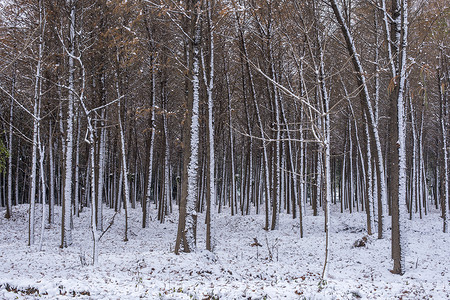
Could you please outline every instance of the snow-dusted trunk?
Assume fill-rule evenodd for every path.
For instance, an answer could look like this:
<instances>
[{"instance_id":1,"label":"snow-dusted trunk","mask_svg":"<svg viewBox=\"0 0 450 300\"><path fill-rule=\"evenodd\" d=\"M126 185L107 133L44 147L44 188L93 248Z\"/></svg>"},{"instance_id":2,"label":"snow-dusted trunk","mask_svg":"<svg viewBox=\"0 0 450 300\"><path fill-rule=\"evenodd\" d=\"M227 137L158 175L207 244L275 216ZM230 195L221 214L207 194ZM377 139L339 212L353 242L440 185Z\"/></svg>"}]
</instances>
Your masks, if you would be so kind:
<instances>
[{"instance_id":1,"label":"snow-dusted trunk","mask_svg":"<svg viewBox=\"0 0 450 300\"><path fill-rule=\"evenodd\" d=\"M300 220L302 220L301 211L302 213L301 202L297 199L299 199L298 194L299 193L298 186L297 174L294 161L294 152L291 139L290 125L289 124L286 117L283 98L281 98L280 105L280 111L282 120L285 127L287 138L288 139L287 144L287 158L289 166L289 170L292 175L288 173L286 175L287 180L290 182L289 189L292 198L292 215L295 220L296 214L296 205L299 205L300 216Z\"/></svg>"},{"instance_id":2,"label":"snow-dusted trunk","mask_svg":"<svg viewBox=\"0 0 450 300\"><path fill-rule=\"evenodd\" d=\"M33 139L32 154L31 177L30 175L31 185L30 203L29 214L29 230L28 235L29 233L28 244L29 246L34 244L34 228L35 210L36 182L36 178L37 172L36 174L37 152L37 146L38 130L39 122L36 116L33 121ZM34 114L37 115L39 103L37 98L35 96Z\"/></svg>"},{"instance_id":3,"label":"snow-dusted trunk","mask_svg":"<svg viewBox=\"0 0 450 300\"><path fill-rule=\"evenodd\" d=\"M321 204L322 194L321 190L323 186L322 187L323 167L322 169L323 153L324 149L323 148L323 144L318 144L317 147L317 153L315 161L315 178L314 195L311 200L312 202L313 214L314 216L318 216L318 208ZM322 126L318 124L318 128L322 128ZM321 122L318 119L319 123Z\"/></svg>"},{"instance_id":4,"label":"snow-dusted trunk","mask_svg":"<svg viewBox=\"0 0 450 300\"><path fill-rule=\"evenodd\" d=\"M103 202L104 180L105 161L106 147L106 128L103 127L103 122L100 122L100 139L98 163L98 177L96 179L98 183L96 197L97 221L96 219L98 230L103 232ZM101 114L102 119L105 119L106 114L104 109Z\"/></svg>"},{"instance_id":5,"label":"snow-dusted trunk","mask_svg":"<svg viewBox=\"0 0 450 300\"><path fill-rule=\"evenodd\" d=\"M407 46L408 28L408 4L407 0L402 0L400 5L396 7L400 10L402 16L394 19L395 22L401 23L402 33L401 44L398 53L400 57L397 100L396 104L397 112L397 126L396 130L397 142L394 146L397 148L395 161L396 167L393 178L391 178L393 186L398 187L398 194L393 189L392 198L392 251L394 262L393 273L403 275L406 270L405 260L406 244L406 218L407 214L406 199L407 195L406 168L406 128L405 103L407 68L406 62L407 60L407 54L406 50Z\"/></svg>"},{"instance_id":6,"label":"snow-dusted trunk","mask_svg":"<svg viewBox=\"0 0 450 300\"><path fill-rule=\"evenodd\" d=\"M352 126L350 120L349 121L349 173L349 193L348 202L349 212L352 213L354 204L355 193L354 182L354 170L353 153L353 149L352 130Z\"/></svg>"},{"instance_id":7,"label":"snow-dusted trunk","mask_svg":"<svg viewBox=\"0 0 450 300\"><path fill-rule=\"evenodd\" d=\"M374 67L375 74L374 79L374 96L373 100L374 106L374 121L376 126L378 127L379 113L379 108L380 78L379 69L380 71L379 52L380 42L379 35L379 31L378 8L374 8L374 31L375 39L374 62L375 62ZM371 160L368 163L372 169L367 171L372 174L370 184L372 187L372 192L370 197L369 195L369 205L372 199L372 205L371 203L372 211L372 228L374 231L375 213L375 203L377 203L377 215L383 217L383 205L381 195L378 186L381 184L378 179L376 159L375 158L373 164ZM368 151L371 151L371 157L374 152L374 144L370 140L370 132L366 132L367 140ZM383 233L383 229L382 225L385 223L379 221L378 219L378 223L382 226L378 226L378 238L382 237ZM366 122L369 123L368 119L366 114ZM370 128L366 127L367 131Z\"/></svg>"},{"instance_id":8,"label":"snow-dusted trunk","mask_svg":"<svg viewBox=\"0 0 450 300\"><path fill-rule=\"evenodd\" d=\"M46 197L46 184L44 172L44 165L45 149L43 145L42 146L39 138L38 146L40 153L40 168L39 166L40 172L41 189L42 205L42 211L41 224L41 228L39 244L39 251L42 251L44 236L45 223L46 215L45 207L46 207L45 203Z\"/></svg>"},{"instance_id":9,"label":"snow-dusted trunk","mask_svg":"<svg viewBox=\"0 0 450 300\"><path fill-rule=\"evenodd\" d=\"M306 211L306 202L307 194L306 189L307 191L306 176L305 157L306 150L305 145L303 138L302 125L300 125L300 161L299 176L300 180L299 189L299 196L300 196L298 200L299 212L300 234L300 238L303 238L303 225L304 207ZM297 179L294 180L297 181Z\"/></svg>"},{"instance_id":10,"label":"snow-dusted trunk","mask_svg":"<svg viewBox=\"0 0 450 300\"><path fill-rule=\"evenodd\" d=\"M356 204L358 209L359 198L361 201L361 210L364 210L364 205L366 209L366 219L367 231L369 235L372 235L372 216L369 201L369 197L371 197L371 173L369 173L371 155L370 150L370 140L367 123L367 118L364 118L364 122L363 127L365 135L364 136L365 140L363 146L359 138L358 130L355 118L355 130L356 144L358 151L358 156L360 159L360 164L356 163L357 171L356 177L357 179L357 189ZM361 169L358 167L361 166Z\"/></svg>"},{"instance_id":11,"label":"snow-dusted trunk","mask_svg":"<svg viewBox=\"0 0 450 300\"><path fill-rule=\"evenodd\" d=\"M119 100L117 107L118 107L118 114L119 132L121 151L121 163L122 169L121 171L123 183L123 189L124 197L123 201L124 213L124 241L127 242L128 240L128 210L130 206L130 190L128 176L128 171L126 153L126 144L124 130L122 122L122 109L121 100ZM118 51L116 54L117 69L115 73L116 79L115 85L116 91L117 99L120 99L123 97L121 93L120 86L121 81L119 77L119 67L121 63ZM119 208L121 205L119 203Z\"/></svg>"},{"instance_id":12,"label":"snow-dusted trunk","mask_svg":"<svg viewBox=\"0 0 450 300\"><path fill-rule=\"evenodd\" d=\"M442 135L442 143L444 155L443 162L444 160L443 167L443 175L442 175L444 183L443 191L441 194L442 199L441 204L443 224L443 232L446 233L448 232L448 225L449 195L448 171L448 159L447 140L446 127L444 123L445 122L442 117L440 122L443 134Z\"/></svg>"},{"instance_id":13,"label":"snow-dusted trunk","mask_svg":"<svg viewBox=\"0 0 450 300\"><path fill-rule=\"evenodd\" d=\"M6 211L5 218L8 219L12 216L12 187L13 183L12 178L13 167L12 169L13 137L13 115L14 105L15 83L15 67L14 72L12 80L11 99L10 104L9 125L8 148L9 153L8 160L8 187L7 196Z\"/></svg>"},{"instance_id":14,"label":"snow-dusted trunk","mask_svg":"<svg viewBox=\"0 0 450 300\"><path fill-rule=\"evenodd\" d=\"M419 188L418 190L420 194L420 198L422 199L423 203L423 207L425 215L427 215L428 207L428 191L426 179L426 175L425 160L423 155L424 151L424 147L423 143L424 137L424 112L425 114L424 105L423 101L422 106L420 125L418 137L419 153L419 158L418 156L419 162L418 170L419 176Z\"/></svg>"},{"instance_id":15,"label":"snow-dusted trunk","mask_svg":"<svg viewBox=\"0 0 450 300\"><path fill-rule=\"evenodd\" d=\"M440 58L440 65L438 71L438 78L440 102L440 128L442 141L443 163L440 171L438 166L436 172L441 172L440 176L436 174L436 181L441 177L440 182L441 180L442 189L440 192L440 199L443 223L443 232L445 233L449 232L448 224L449 214L449 174L448 165L449 161L448 154L448 103L448 90L449 80L448 65L446 64L448 56L446 54L443 45L441 45ZM438 186L437 181L435 186Z\"/></svg>"},{"instance_id":16,"label":"snow-dusted trunk","mask_svg":"<svg viewBox=\"0 0 450 300\"><path fill-rule=\"evenodd\" d=\"M166 87L166 80L164 77L161 81L162 122L162 129L164 145L163 149L164 153L160 156L162 168L161 180L158 181L161 182L161 186L159 200L158 215L158 219L162 223L164 223L166 214L168 210L168 203L170 200L170 163L169 165L170 157L169 145L168 118L167 102Z\"/></svg>"},{"instance_id":17,"label":"snow-dusted trunk","mask_svg":"<svg viewBox=\"0 0 450 300\"><path fill-rule=\"evenodd\" d=\"M54 165L53 144L53 140L52 136L53 134L52 125L52 121L50 121L49 128L49 167L50 183L49 190L50 188L49 209L49 216L48 223L50 224L54 224L54 216L55 196L55 177L54 179L55 173L54 175L55 169Z\"/></svg>"},{"instance_id":18,"label":"snow-dusted trunk","mask_svg":"<svg viewBox=\"0 0 450 300\"><path fill-rule=\"evenodd\" d=\"M379 50L380 44L379 31L378 8L374 8L374 36L375 40L374 59L374 73L375 71L374 80L374 95L373 99L374 107L374 120L376 125L378 126L379 112L379 103L380 81L380 77L379 70L380 72ZM368 138L371 136L369 134Z\"/></svg>"},{"instance_id":19,"label":"snow-dusted trunk","mask_svg":"<svg viewBox=\"0 0 450 300\"><path fill-rule=\"evenodd\" d=\"M80 192L79 174L80 168L79 169L80 155L80 145L81 129L81 125L79 115L77 112L77 133L75 151L75 164L74 185L74 215L78 217L79 217L80 205L80 203L79 199L80 195L79 190Z\"/></svg>"},{"instance_id":20,"label":"snow-dusted trunk","mask_svg":"<svg viewBox=\"0 0 450 300\"><path fill-rule=\"evenodd\" d=\"M20 156L21 155L17 154L16 163L16 168L15 166L16 171L15 182L15 204L18 205L19 205L19 182L20 164ZM20 141L19 139L17 149L20 149Z\"/></svg>"},{"instance_id":21,"label":"snow-dusted trunk","mask_svg":"<svg viewBox=\"0 0 450 300\"><path fill-rule=\"evenodd\" d=\"M84 99L84 94L86 83L86 74L83 62L80 56L76 58L80 66L81 80L80 94L78 95L79 105L85 114L87 123L87 135L85 140L89 145L89 155L86 173L86 191L90 191L90 197L88 196L88 192L85 193L86 203L90 202L91 218L91 228L93 244L93 251L92 255L93 265L96 265L98 261L99 246L101 236L96 225L97 213L95 207L96 183L95 177L96 171L94 146L95 140L95 133L91 113L87 108Z\"/></svg>"},{"instance_id":22,"label":"snow-dusted trunk","mask_svg":"<svg viewBox=\"0 0 450 300\"><path fill-rule=\"evenodd\" d=\"M247 204L246 211L247 216L250 212L250 202L253 202L255 198L257 186L254 182L253 167L253 142L252 127L249 110L247 94L246 92L247 88L247 83L245 73L245 69L243 61L241 56L241 74L242 82L243 98L248 137L248 148L247 152L248 158L247 162L248 176ZM231 100L230 84L227 72L227 82L226 80L228 95L229 104ZM257 213L259 213L259 205L257 200L254 204L257 208ZM229 125L232 130L231 122L231 118L230 117ZM231 108L231 106L228 107Z\"/></svg>"},{"instance_id":23,"label":"snow-dusted trunk","mask_svg":"<svg viewBox=\"0 0 450 300\"><path fill-rule=\"evenodd\" d=\"M346 166L347 158L346 160L347 154L346 156L347 143L348 139L346 138L344 138L343 158L342 164L341 179L341 187L340 185L341 191L341 197L340 210L342 214L344 211L344 204L346 196Z\"/></svg>"},{"instance_id":24,"label":"snow-dusted trunk","mask_svg":"<svg viewBox=\"0 0 450 300\"><path fill-rule=\"evenodd\" d=\"M327 279L328 267L328 260L330 249L330 203L332 198L331 179L331 167L330 122L329 99L325 82L325 76L323 50L319 41L320 55L320 66L319 77L322 100L322 105L323 109L322 114L323 130L322 134L323 140L322 142L324 151L324 189L325 193L323 201L324 201L325 217L324 223L325 223L326 242L325 249L325 258L322 276L322 280Z\"/></svg>"},{"instance_id":25,"label":"snow-dusted trunk","mask_svg":"<svg viewBox=\"0 0 450 300\"><path fill-rule=\"evenodd\" d=\"M214 220L216 197L215 172L214 132L214 125L213 112L214 106L213 99L214 77L214 39L212 19L212 10L211 3L207 0L207 20L209 35L208 37L209 41L209 62L208 67L205 63L204 55L202 55L204 81L206 84L206 88L208 100L208 162L207 187L208 191L207 198L207 207L206 216L207 220L206 237L206 250L213 251L215 247ZM209 69L209 76L207 76L206 69ZM231 129L231 119L230 121L230 131ZM230 113L230 119L231 117L231 111Z\"/></svg>"},{"instance_id":26,"label":"snow-dusted trunk","mask_svg":"<svg viewBox=\"0 0 450 300\"><path fill-rule=\"evenodd\" d=\"M60 143L58 146L57 152L56 153L57 157L55 161L58 163L56 167L56 188L57 198L55 198L56 202L55 205L62 205L63 193L64 193L63 182L63 168L64 156L66 152L65 147L64 121L62 105L64 101L62 93L62 87L63 83L58 82L59 87L58 88L58 97L59 101L58 106L58 113L59 133ZM62 149L58 149L60 144L61 148Z\"/></svg>"},{"instance_id":27,"label":"snow-dusted trunk","mask_svg":"<svg viewBox=\"0 0 450 300\"><path fill-rule=\"evenodd\" d=\"M325 164L324 168L325 178L325 183L324 181L325 189L324 205L325 207L325 227L326 237L325 254L325 258L323 270L322 275L322 280L327 279L328 267L328 258L330 255L330 213L331 192L332 194L331 185L331 166L330 162L331 158L330 149L330 127L329 113L326 113L325 120L325 154ZM325 100L326 106L328 112L328 100Z\"/></svg>"},{"instance_id":28,"label":"snow-dusted trunk","mask_svg":"<svg viewBox=\"0 0 450 300\"><path fill-rule=\"evenodd\" d=\"M407 202L409 205L409 218L412 219L413 215L413 202L415 202L415 212L419 211L420 217L422 219L422 213L420 197L421 197L419 179L419 174L420 164L418 152L418 147L420 147L418 143L418 135L416 127L415 113L411 97L408 97L408 100L411 112L410 114L411 118L412 140L413 149L412 154L411 168L410 185L410 192L408 193Z\"/></svg>"},{"instance_id":29,"label":"snow-dusted trunk","mask_svg":"<svg viewBox=\"0 0 450 300\"><path fill-rule=\"evenodd\" d=\"M124 220L125 224L124 225L124 242L128 241L128 210L130 202L130 193L128 177L128 173L126 155L126 148L124 132L122 124L120 101L118 106L119 114L119 128L120 134L121 150L122 166L124 197L124 215L125 213Z\"/></svg>"},{"instance_id":30,"label":"snow-dusted trunk","mask_svg":"<svg viewBox=\"0 0 450 300\"><path fill-rule=\"evenodd\" d=\"M170 186L170 156L169 139L168 124L167 115L163 114L164 137L165 144L164 151L165 151L164 158L164 185L163 192L164 190L163 199L163 205L161 208L161 222L164 222L164 216L166 215L168 208L168 204L171 200L170 191L171 191ZM167 113L167 103L166 105L167 100L165 98L164 103L164 109Z\"/></svg>"},{"instance_id":31,"label":"snow-dusted trunk","mask_svg":"<svg viewBox=\"0 0 450 300\"><path fill-rule=\"evenodd\" d=\"M96 172L95 171L95 157L94 144L95 140L94 135L94 129L92 124L92 120L89 112L84 104L83 99L80 100L86 115L87 121L87 125L88 137L87 141L89 144L89 157L88 162L87 176L89 176L90 188L91 199L90 203L91 215L91 228L93 245L92 262L95 266L98 262L98 257L100 245L100 234L97 228L96 219L97 221L97 212L95 208L95 201L94 201L96 193L95 176Z\"/></svg>"},{"instance_id":32,"label":"snow-dusted trunk","mask_svg":"<svg viewBox=\"0 0 450 300\"><path fill-rule=\"evenodd\" d=\"M92 126L92 123L88 115L89 120L88 121L88 126L90 146L89 152L90 158L90 164L89 173L91 185L91 202L90 200L91 206L91 226L93 245L92 262L94 266L98 263L99 250L100 246L100 234L98 230L96 225L97 215L95 207L95 200L94 202L96 192L95 179L95 164L94 141L94 130Z\"/></svg>"},{"instance_id":33,"label":"snow-dusted trunk","mask_svg":"<svg viewBox=\"0 0 450 300\"><path fill-rule=\"evenodd\" d=\"M117 212L121 212L122 208L122 202L123 184L123 179L124 175L122 171L121 162L120 164L121 158L119 154L119 168L120 172L117 190L117 195L115 203L115 209Z\"/></svg>"},{"instance_id":34,"label":"snow-dusted trunk","mask_svg":"<svg viewBox=\"0 0 450 300\"><path fill-rule=\"evenodd\" d=\"M181 242L183 242L183 252L196 252L196 227L197 221L196 202L198 198L198 170L199 138L199 128L200 80L200 62L201 24L200 1L194 0L188 8L190 11L190 22L189 27L190 31L189 52L189 78L187 104L188 111L187 112L186 128L184 134L185 143L184 150L184 164L182 190L177 238L175 248L175 253L179 253L181 246Z\"/></svg>"},{"instance_id":35,"label":"snow-dusted trunk","mask_svg":"<svg viewBox=\"0 0 450 300\"><path fill-rule=\"evenodd\" d=\"M74 81L75 69L74 65L75 47L75 14L76 8L74 0L70 0L70 13L69 36L69 65L68 100L67 104L68 106L66 136L65 151L64 180L64 193L62 205L61 241L61 248L62 248L72 245L71 215L72 213L71 207L72 201L72 178L73 172L72 168L73 162L73 137L74 115L74 104L75 100L74 87Z\"/></svg>"},{"instance_id":36,"label":"snow-dusted trunk","mask_svg":"<svg viewBox=\"0 0 450 300\"><path fill-rule=\"evenodd\" d=\"M143 228L148 227L149 219L149 211L150 205L151 191L153 168L154 145L155 137L155 115L156 93L156 81L155 74L156 72L154 59L152 56L151 63L152 63L151 70L152 74L151 75L151 83L152 87L151 100L151 107L150 130L151 130L150 135L149 163L148 166L148 179L147 184L146 195L144 200L143 215ZM179 191L177 189L177 194Z\"/></svg>"},{"instance_id":37,"label":"snow-dusted trunk","mask_svg":"<svg viewBox=\"0 0 450 300\"><path fill-rule=\"evenodd\" d=\"M275 84L273 84L273 106L275 110L275 141L274 148L275 146L274 168L273 172L274 176L273 184L272 213L272 219L271 230L277 230L279 226L279 218L278 205L282 205L279 201L280 197L281 183L280 173L281 169L281 164L280 143L281 133L280 124L281 122L280 115L278 91ZM273 58L272 47L271 41L270 34L271 29L269 29L268 44L270 65L272 78L276 81L276 76Z\"/></svg>"},{"instance_id":38,"label":"snow-dusted trunk","mask_svg":"<svg viewBox=\"0 0 450 300\"><path fill-rule=\"evenodd\" d=\"M227 187L226 189L227 184L226 179L227 178L226 175L227 168L226 167L226 159L227 155L226 151L226 147L224 145L223 150L222 170L222 177L221 192L219 202L218 212L220 215L222 208L222 207L226 198L226 193Z\"/></svg>"},{"instance_id":39,"label":"snow-dusted trunk","mask_svg":"<svg viewBox=\"0 0 450 300\"><path fill-rule=\"evenodd\" d=\"M365 181L366 185L365 189L367 190L366 209L367 222L367 226L368 234L371 235L373 234L374 222L374 192L373 182L374 174L372 166L372 156L370 136L368 125L364 126L367 145L367 153L366 162L367 172ZM365 122L367 122L367 118L365 118Z\"/></svg>"},{"instance_id":40,"label":"snow-dusted trunk","mask_svg":"<svg viewBox=\"0 0 450 300\"><path fill-rule=\"evenodd\" d=\"M31 188L30 201L29 216L28 247L34 244L35 213L37 174L37 157L38 153L37 150L39 134L40 118L41 85L40 83L41 75L41 68L43 52L43 37L45 25L43 17L44 15L44 10L42 1L39 1L39 22L40 30L38 52L38 57L35 76L34 97L33 122L33 133L32 156L31 174L30 178L31 182Z\"/></svg>"},{"instance_id":41,"label":"snow-dusted trunk","mask_svg":"<svg viewBox=\"0 0 450 300\"><path fill-rule=\"evenodd\" d=\"M233 217L234 213L234 204L236 200L236 178L235 169L234 146L234 137L232 123L232 110L231 97L231 93L229 89L229 81L228 74L227 72L226 76L228 96L228 119L230 150L230 154L231 176L231 191L230 200L231 214Z\"/></svg>"},{"instance_id":42,"label":"snow-dusted trunk","mask_svg":"<svg viewBox=\"0 0 450 300\"><path fill-rule=\"evenodd\" d=\"M209 195L207 213L209 220L207 224L207 242L206 246L207 250L213 251L215 247L214 224L215 205L216 201L215 190L216 189L215 184L214 168L215 166L214 141L214 135L213 112L213 100L212 96L213 78L212 72L213 68L212 55L211 53L211 66L210 85L207 90L208 90L208 133L209 149L208 180L208 187ZM213 46L211 41L212 48Z\"/></svg>"},{"instance_id":43,"label":"snow-dusted trunk","mask_svg":"<svg viewBox=\"0 0 450 300\"><path fill-rule=\"evenodd\" d=\"M199 143L199 132L200 128L199 123L200 86L200 80L199 76L200 70L200 61L199 57L200 53L201 27L200 17L194 14L195 24L192 47L192 106L190 128L190 140L188 141L190 144L190 154L187 172L186 214L185 239L185 251L190 252L196 250L196 236L195 232L197 219L196 206L196 200L198 197L198 165Z\"/></svg>"}]
</instances>

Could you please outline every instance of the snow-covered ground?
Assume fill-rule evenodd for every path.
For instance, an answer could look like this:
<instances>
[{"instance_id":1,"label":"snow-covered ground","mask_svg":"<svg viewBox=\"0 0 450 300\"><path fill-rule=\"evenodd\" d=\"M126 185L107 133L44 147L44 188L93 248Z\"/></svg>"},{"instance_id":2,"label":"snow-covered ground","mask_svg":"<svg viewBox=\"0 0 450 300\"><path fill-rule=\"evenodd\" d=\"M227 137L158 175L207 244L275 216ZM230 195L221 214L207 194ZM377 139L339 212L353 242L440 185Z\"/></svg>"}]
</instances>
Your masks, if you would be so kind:
<instances>
[{"instance_id":1,"label":"snow-covered ground","mask_svg":"<svg viewBox=\"0 0 450 300\"><path fill-rule=\"evenodd\" d=\"M332 215L331 249L328 281L320 285L324 256L323 216L313 217L308 213L304 218L305 237L300 240L298 221L285 214L280 215L280 230L267 232L263 230L264 215L236 216L231 217L228 212L216 217L217 248L214 254L203 250L190 254L175 255L173 251L177 226L177 213L170 215L164 224L152 220L149 228L142 229L140 224L141 216L140 209L131 210L129 242L123 242L123 214L118 214L111 228L102 239L98 266L83 265L81 261L83 256L89 263L92 245L89 227L90 214L88 210L83 211L80 218L74 218L74 245L65 249L59 249L60 232L59 227L60 209L57 213L57 224L45 230L44 251L38 251L40 224L36 224L36 245L27 247L27 205L14 207L12 220L3 219L4 211L0 211L0 299L62 299L74 297L88 299L339 299L431 299L450 299L450 234L443 234L441 229L442 223L437 211L431 212L421 220L417 218L408 222L408 238L407 273L403 276L393 275L389 271L393 264L390 258L390 238L379 240L371 237L366 247L354 248L353 243L364 236L365 213L342 214L334 211ZM198 249L204 249L204 216L200 214L198 229ZM105 225L114 213L105 209ZM262 247L252 246L255 237ZM39 212L36 220L40 222Z\"/></svg>"}]
</instances>

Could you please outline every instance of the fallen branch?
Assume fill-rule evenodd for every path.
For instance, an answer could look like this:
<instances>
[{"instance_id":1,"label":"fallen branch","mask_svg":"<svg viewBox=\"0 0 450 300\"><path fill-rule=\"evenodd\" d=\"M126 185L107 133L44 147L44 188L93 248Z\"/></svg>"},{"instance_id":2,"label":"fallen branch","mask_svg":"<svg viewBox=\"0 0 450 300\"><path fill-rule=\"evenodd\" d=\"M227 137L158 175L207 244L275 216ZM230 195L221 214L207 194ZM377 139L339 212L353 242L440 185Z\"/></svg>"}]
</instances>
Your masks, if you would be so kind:
<instances>
[{"instance_id":1,"label":"fallen branch","mask_svg":"<svg viewBox=\"0 0 450 300\"><path fill-rule=\"evenodd\" d=\"M103 231L98 239L99 242L103 236L111 227L114 223L114 219L118 212L115 212L115 213L111 219L107 228Z\"/></svg>"}]
</instances>

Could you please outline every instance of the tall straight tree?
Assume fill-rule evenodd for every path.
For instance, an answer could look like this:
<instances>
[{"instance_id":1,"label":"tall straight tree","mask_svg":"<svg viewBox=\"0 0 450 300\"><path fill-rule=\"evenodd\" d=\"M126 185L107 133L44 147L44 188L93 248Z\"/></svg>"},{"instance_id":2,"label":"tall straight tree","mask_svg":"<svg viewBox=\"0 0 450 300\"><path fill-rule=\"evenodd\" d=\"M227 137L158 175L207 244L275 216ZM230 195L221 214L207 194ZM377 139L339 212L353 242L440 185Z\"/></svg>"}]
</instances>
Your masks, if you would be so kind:
<instances>
[{"instance_id":1,"label":"tall straight tree","mask_svg":"<svg viewBox=\"0 0 450 300\"><path fill-rule=\"evenodd\" d=\"M443 185L442 183L441 201L441 205L443 224L443 232L448 233L449 203L449 185L448 162L449 162L448 155L448 126L449 128L448 119L449 115L448 98L449 78L448 63L448 53L447 55L443 43L440 46L440 52L438 72L439 95L440 99L440 129L442 137L442 141L443 161L441 174Z\"/></svg>"},{"instance_id":2,"label":"tall straight tree","mask_svg":"<svg viewBox=\"0 0 450 300\"><path fill-rule=\"evenodd\" d=\"M406 61L407 61L408 17L408 4L407 0L394 0L392 3L392 33L394 49L393 55L399 58L396 64L397 76L392 79L391 84L394 100L393 105L395 109L391 111L391 126L390 130L391 140L391 147L390 192L392 204L392 256L394 260L394 265L392 273L402 275L405 273L405 262L406 242L405 231L407 211L406 203L407 197L406 166L406 127L405 104L407 68Z\"/></svg>"},{"instance_id":3,"label":"tall straight tree","mask_svg":"<svg viewBox=\"0 0 450 300\"><path fill-rule=\"evenodd\" d=\"M199 132L200 128L199 123L200 87L200 59L201 37L201 19L202 0L187 0L187 10L189 14L189 24L188 29L189 43L189 76L187 106L187 117L184 131L183 166L182 190L177 235L175 247L175 252L177 255L183 242L183 252L191 252L196 250L196 226L197 222L196 203L198 196L198 165L199 143Z\"/></svg>"},{"instance_id":4,"label":"tall straight tree","mask_svg":"<svg viewBox=\"0 0 450 300\"><path fill-rule=\"evenodd\" d=\"M72 166L73 152L73 134L74 120L75 84L74 80L75 72L74 57L75 59L75 17L77 0L68 0L68 5L70 13L69 20L69 43L67 51L68 53L68 70L69 74L68 83L68 101L66 137L65 146L65 153L64 157L65 161L64 170L64 192L62 204L61 240L60 248L69 247L72 243L71 217L72 213L72 177L73 170Z\"/></svg>"},{"instance_id":5,"label":"tall straight tree","mask_svg":"<svg viewBox=\"0 0 450 300\"><path fill-rule=\"evenodd\" d=\"M322 126L321 139L322 147L324 151L323 155L324 159L324 199L325 221L324 219L326 237L325 254L325 258L322 276L322 280L325 280L328 275L328 263L330 239L330 205L332 200L331 177L331 165L330 122L330 101L325 80L324 53L324 46L323 38L317 38L320 61L319 64L319 80L321 100L322 120Z\"/></svg>"},{"instance_id":6,"label":"tall straight tree","mask_svg":"<svg viewBox=\"0 0 450 300\"><path fill-rule=\"evenodd\" d=\"M15 87L16 71L14 66L14 72L12 76L11 100L10 102L9 129L8 146L9 150L8 163L8 190L7 197L8 197L6 205L6 211L5 218L8 219L12 216L12 187L13 183L12 178L12 161L13 155L12 157L13 149L13 134L14 100L13 100L15 92Z\"/></svg>"},{"instance_id":7,"label":"tall straight tree","mask_svg":"<svg viewBox=\"0 0 450 300\"><path fill-rule=\"evenodd\" d=\"M207 156L208 158L207 191L207 208L206 221L207 225L206 240L206 249L213 252L215 244L214 238L214 221L213 217L215 210L216 195L215 194L216 189L215 182L215 174L214 170L215 166L214 139L213 99L214 77L214 36L212 20L212 11L213 1L206 1L206 12L207 16L206 21L207 25L209 48L209 64L206 66L204 56L202 51L202 60L204 80L206 87L208 102L208 152ZM205 71L208 70L209 74Z\"/></svg>"},{"instance_id":8,"label":"tall straight tree","mask_svg":"<svg viewBox=\"0 0 450 300\"><path fill-rule=\"evenodd\" d=\"M37 175L37 165L38 145L40 121L41 91L41 76L43 56L45 22L43 1L40 0L38 4L39 24L39 33L38 56L35 75L34 96L33 123L32 160L31 171L31 188L29 218L28 246L34 245L35 210Z\"/></svg>"}]
</instances>

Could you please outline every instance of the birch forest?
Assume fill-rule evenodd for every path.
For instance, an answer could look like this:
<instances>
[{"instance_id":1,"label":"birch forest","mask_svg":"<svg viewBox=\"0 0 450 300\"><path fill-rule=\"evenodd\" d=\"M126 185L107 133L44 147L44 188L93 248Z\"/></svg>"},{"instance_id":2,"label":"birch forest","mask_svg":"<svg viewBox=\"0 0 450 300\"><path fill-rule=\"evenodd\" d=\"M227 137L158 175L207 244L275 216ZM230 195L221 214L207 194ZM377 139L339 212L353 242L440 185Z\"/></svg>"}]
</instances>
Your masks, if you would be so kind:
<instances>
[{"instance_id":1,"label":"birch forest","mask_svg":"<svg viewBox=\"0 0 450 300\"><path fill-rule=\"evenodd\" d=\"M449 169L450 7L448 1L441 0L1 0L0 13L0 260L13 261L15 251L39 262L38 253L46 257L74 257L76 267L58 267L59 277L80 272L116 272L122 265L106 270L110 253L124 252L132 269L139 272L123 285L143 287L138 291L148 299L184 299L185 294L195 299L278 299L283 295L290 299L315 299L316 293L323 293L324 299L389 298L409 299L450 297L449 224ZM54 288L36 283L22 282L17 264L0 270L0 297L38 295L51 298L55 295L119 299L137 299L137 291L94 292L107 281L89 286L54 283ZM337 277L339 257L354 250L367 251L347 289ZM244 262L251 267L265 265L276 273L292 264L298 275L288 271L277 280L273 290L266 290L267 278L250 279L243 275ZM196 283L192 273L208 270L210 284L221 285L217 278L234 277L219 289ZM426 266L439 271L426 277L437 285L433 286L416 279ZM309 272L299 253L315 255L313 271ZM373 267L372 287L357 287L368 278L360 274ZM170 261L181 269L151 276ZM388 283L398 282L395 292L375 283L385 276ZM156 287L155 278L161 282L185 282L185 286ZM440 256L429 257L418 252L432 247ZM216 270L212 266L226 256L231 259ZM302 288L298 278L314 283ZM246 282L245 293L237 294L242 282ZM344 241L347 233L352 233L348 246ZM189 278L174 279L179 272ZM200 271L192 266L203 263ZM44 276L43 282L55 282ZM239 238L229 237L239 231Z\"/></svg>"}]
</instances>

